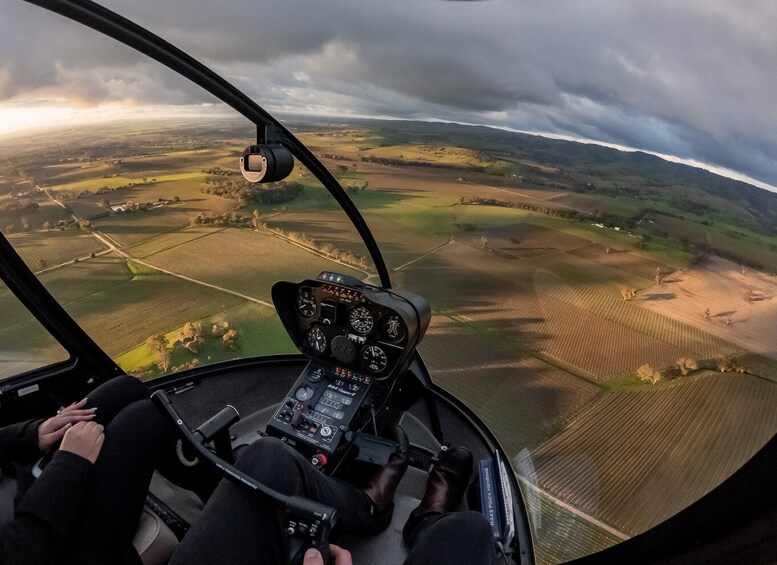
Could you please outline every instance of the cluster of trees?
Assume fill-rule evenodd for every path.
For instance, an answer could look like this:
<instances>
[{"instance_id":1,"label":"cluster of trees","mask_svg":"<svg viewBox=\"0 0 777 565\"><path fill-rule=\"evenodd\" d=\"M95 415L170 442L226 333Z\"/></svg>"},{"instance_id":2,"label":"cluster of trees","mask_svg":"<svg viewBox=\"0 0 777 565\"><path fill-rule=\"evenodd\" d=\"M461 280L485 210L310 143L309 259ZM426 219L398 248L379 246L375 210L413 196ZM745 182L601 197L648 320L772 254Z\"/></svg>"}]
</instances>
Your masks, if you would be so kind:
<instances>
[{"instance_id":1,"label":"cluster of trees","mask_svg":"<svg viewBox=\"0 0 777 565\"><path fill-rule=\"evenodd\" d=\"M717 370L723 373L730 372L747 373L751 373L742 362L742 361L734 357L727 357L722 359L718 360L717 365Z\"/></svg>"},{"instance_id":2,"label":"cluster of trees","mask_svg":"<svg viewBox=\"0 0 777 565\"><path fill-rule=\"evenodd\" d=\"M364 181L361 183L357 183L353 182L347 183L344 187L347 192L357 192L367 190L369 186L369 181Z\"/></svg>"},{"instance_id":3,"label":"cluster of trees","mask_svg":"<svg viewBox=\"0 0 777 565\"><path fill-rule=\"evenodd\" d=\"M190 226L207 225L231 225L244 226L252 223L252 218L249 216L245 216L239 212L233 212L229 213L218 214L212 213L201 213L190 219Z\"/></svg>"},{"instance_id":4,"label":"cluster of trees","mask_svg":"<svg viewBox=\"0 0 777 565\"><path fill-rule=\"evenodd\" d=\"M470 165L462 166L450 163L439 163L427 161L406 159L401 156L397 158L380 157L372 155L361 156L361 162L379 164L390 166L409 166L433 168L454 168L463 170L469 172L476 172L490 174L498 174L502 175L506 172L500 168L497 172L492 166Z\"/></svg>"},{"instance_id":5,"label":"cluster of trees","mask_svg":"<svg viewBox=\"0 0 777 565\"><path fill-rule=\"evenodd\" d=\"M281 204L292 201L301 195L304 190L304 185L297 183L268 183L264 185L255 185L246 181L242 177L229 179L231 175L211 175L204 180L205 184L200 189L204 194L213 195L237 201L241 207L252 203L267 204L265 205Z\"/></svg>"},{"instance_id":6,"label":"cluster of trees","mask_svg":"<svg viewBox=\"0 0 777 565\"><path fill-rule=\"evenodd\" d=\"M651 364L644 364L637 369L636 373L640 380L648 382L653 385L661 380L661 373L653 368Z\"/></svg>"},{"instance_id":7,"label":"cluster of trees","mask_svg":"<svg viewBox=\"0 0 777 565\"><path fill-rule=\"evenodd\" d=\"M202 173L207 175L214 176L235 176L240 175L240 171L227 170L217 166L210 168L201 170Z\"/></svg>"},{"instance_id":8,"label":"cluster of trees","mask_svg":"<svg viewBox=\"0 0 777 565\"><path fill-rule=\"evenodd\" d=\"M154 364L161 370L165 372L170 369L172 351L183 349L195 356L199 355L208 338L221 343L224 348L230 351L239 351L238 332L225 321L213 325L209 331L205 330L201 322L187 322L178 333L178 338L171 346L164 334L155 334L146 339L145 345L152 354ZM176 371L194 367L200 363L196 358L172 369Z\"/></svg>"},{"instance_id":9,"label":"cluster of trees","mask_svg":"<svg viewBox=\"0 0 777 565\"><path fill-rule=\"evenodd\" d=\"M696 360L689 357L682 357L676 361L674 367L667 368L662 370L657 370L650 364L645 364L639 367L636 371L637 376L641 381L648 382L653 386L663 378L667 378L681 376L685 376L700 369L699 365Z\"/></svg>"},{"instance_id":10,"label":"cluster of trees","mask_svg":"<svg viewBox=\"0 0 777 565\"><path fill-rule=\"evenodd\" d=\"M750 372L740 358L729 356L719 359L699 362L692 358L688 357L682 357L677 360L673 366L658 370L654 368L651 364L645 364L639 367L635 372L640 380L654 384L663 379L670 379L688 375L701 369L716 370L723 373L730 372L734 372L750 374Z\"/></svg>"},{"instance_id":11,"label":"cluster of trees","mask_svg":"<svg viewBox=\"0 0 777 565\"><path fill-rule=\"evenodd\" d=\"M501 207L522 209L541 213L546 215L573 220L582 220L586 218L575 210L567 209L562 209L523 202L508 201L491 198L477 197L474 196L467 200L462 196L457 203L461 204L495 206Z\"/></svg>"},{"instance_id":12,"label":"cluster of trees","mask_svg":"<svg viewBox=\"0 0 777 565\"><path fill-rule=\"evenodd\" d=\"M198 322L191 322L185 324L178 335L178 340L183 348L195 355L199 354L200 348L205 341L205 337L203 333L202 324Z\"/></svg>"},{"instance_id":13,"label":"cluster of trees","mask_svg":"<svg viewBox=\"0 0 777 565\"><path fill-rule=\"evenodd\" d=\"M239 349L238 338L238 334L236 330L230 326L229 322L225 320L224 322L213 324L213 325L210 331L211 336L219 340L225 348L231 351L236 351Z\"/></svg>"},{"instance_id":14,"label":"cluster of trees","mask_svg":"<svg viewBox=\"0 0 777 565\"><path fill-rule=\"evenodd\" d=\"M264 223L257 220L254 223L257 229L263 231L267 231L317 252L340 262L365 270L369 267L367 261L363 256L356 254L349 250L339 249L328 243L320 243L314 240L303 233L297 232L286 231L279 228L271 228Z\"/></svg>"},{"instance_id":15,"label":"cluster of trees","mask_svg":"<svg viewBox=\"0 0 777 565\"><path fill-rule=\"evenodd\" d=\"M144 177L141 182L129 182L123 185L113 187L107 186L102 186L96 189L94 192L90 190L84 190L77 193L70 191L61 192L60 195L63 200L67 200L91 197L96 194L99 195L139 186L149 185L157 182L156 178L149 179Z\"/></svg>"}]
</instances>

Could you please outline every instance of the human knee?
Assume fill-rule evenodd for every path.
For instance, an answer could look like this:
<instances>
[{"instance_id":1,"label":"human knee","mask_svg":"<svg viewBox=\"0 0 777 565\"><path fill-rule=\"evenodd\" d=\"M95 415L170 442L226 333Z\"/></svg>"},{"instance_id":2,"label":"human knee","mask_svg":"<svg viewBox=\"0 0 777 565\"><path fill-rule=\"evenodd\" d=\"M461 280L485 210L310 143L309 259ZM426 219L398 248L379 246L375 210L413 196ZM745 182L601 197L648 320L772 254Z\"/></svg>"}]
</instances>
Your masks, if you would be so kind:
<instances>
[{"instance_id":1,"label":"human knee","mask_svg":"<svg viewBox=\"0 0 777 565\"><path fill-rule=\"evenodd\" d=\"M237 468L248 474L258 481L271 488L287 494L294 490L295 486L301 479L301 475L298 471L297 463L289 447L277 438L262 438L247 447L240 456L236 464Z\"/></svg>"},{"instance_id":2,"label":"human knee","mask_svg":"<svg viewBox=\"0 0 777 565\"><path fill-rule=\"evenodd\" d=\"M469 543L475 544L479 543L489 545L493 543L493 531L489 523L482 513L475 511L462 511L449 514L439 521L440 526L455 533L460 536L466 536Z\"/></svg>"}]
</instances>

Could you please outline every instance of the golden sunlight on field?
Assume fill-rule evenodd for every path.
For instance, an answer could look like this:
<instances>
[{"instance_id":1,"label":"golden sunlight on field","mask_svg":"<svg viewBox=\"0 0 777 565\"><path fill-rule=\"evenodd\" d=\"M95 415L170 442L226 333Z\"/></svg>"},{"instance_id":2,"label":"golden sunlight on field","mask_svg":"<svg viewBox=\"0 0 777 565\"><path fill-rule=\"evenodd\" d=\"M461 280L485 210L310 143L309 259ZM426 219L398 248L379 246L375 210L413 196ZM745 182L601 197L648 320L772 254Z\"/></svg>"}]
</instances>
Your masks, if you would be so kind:
<instances>
[{"instance_id":1,"label":"golden sunlight on field","mask_svg":"<svg viewBox=\"0 0 777 565\"><path fill-rule=\"evenodd\" d=\"M777 358L777 344L774 340L773 330L777 323L777 278L748 268L744 268L728 260L712 257L702 265L691 267L667 277L661 285L655 285L641 293L640 305L692 325L710 333L742 345L751 350Z\"/></svg>"}]
</instances>

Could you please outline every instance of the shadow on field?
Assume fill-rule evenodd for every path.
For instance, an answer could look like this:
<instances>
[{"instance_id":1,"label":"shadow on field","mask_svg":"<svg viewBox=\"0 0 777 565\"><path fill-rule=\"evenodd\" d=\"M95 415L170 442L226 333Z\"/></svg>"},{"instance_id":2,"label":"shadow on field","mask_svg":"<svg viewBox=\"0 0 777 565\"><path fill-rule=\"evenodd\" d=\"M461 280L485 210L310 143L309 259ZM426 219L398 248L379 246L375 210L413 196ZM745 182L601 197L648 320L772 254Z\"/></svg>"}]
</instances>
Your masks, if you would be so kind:
<instances>
[{"instance_id":1,"label":"shadow on field","mask_svg":"<svg viewBox=\"0 0 777 565\"><path fill-rule=\"evenodd\" d=\"M737 313L739 311L737 310L730 310L728 311L720 312L713 315L710 317L728 317L733 315Z\"/></svg>"},{"instance_id":2,"label":"shadow on field","mask_svg":"<svg viewBox=\"0 0 777 565\"><path fill-rule=\"evenodd\" d=\"M659 301L674 300L678 296L674 293L657 293L653 294L645 295L644 298L645 301Z\"/></svg>"}]
</instances>

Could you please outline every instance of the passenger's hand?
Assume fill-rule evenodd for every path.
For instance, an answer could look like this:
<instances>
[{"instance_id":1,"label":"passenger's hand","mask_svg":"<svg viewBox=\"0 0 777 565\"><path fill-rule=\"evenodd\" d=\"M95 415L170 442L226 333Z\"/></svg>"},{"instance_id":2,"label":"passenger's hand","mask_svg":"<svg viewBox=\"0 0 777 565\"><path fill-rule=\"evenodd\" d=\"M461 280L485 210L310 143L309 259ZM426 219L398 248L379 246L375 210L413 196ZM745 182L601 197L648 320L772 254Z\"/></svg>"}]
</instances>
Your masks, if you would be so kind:
<instances>
[{"instance_id":1,"label":"passenger's hand","mask_svg":"<svg viewBox=\"0 0 777 565\"><path fill-rule=\"evenodd\" d=\"M41 451L47 450L61 440L70 427L79 422L91 421L95 416L96 408L88 409L82 409L88 400L84 399L77 403L74 403L61 410L54 416L41 423L38 428L38 444Z\"/></svg>"},{"instance_id":2,"label":"passenger's hand","mask_svg":"<svg viewBox=\"0 0 777 565\"><path fill-rule=\"evenodd\" d=\"M353 565L350 552L336 545L332 544L329 547L331 555L334 560L334 565ZM311 548L306 551L304 558L303 565L324 565L323 557L318 550Z\"/></svg>"},{"instance_id":3,"label":"passenger's hand","mask_svg":"<svg viewBox=\"0 0 777 565\"><path fill-rule=\"evenodd\" d=\"M81 421L66 430L59 449L73 453L95 463L104 441L104 427L94 422L85 422Z\"/></svg>"}]
</instances>

